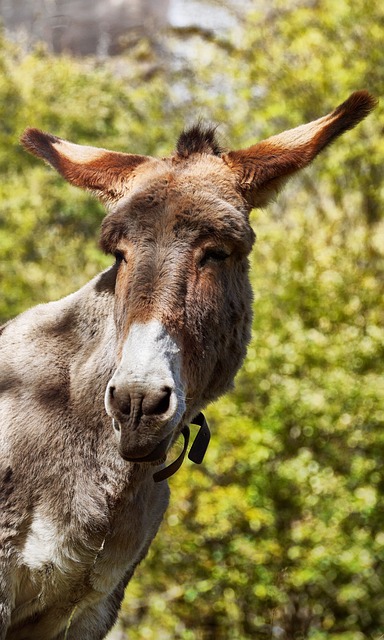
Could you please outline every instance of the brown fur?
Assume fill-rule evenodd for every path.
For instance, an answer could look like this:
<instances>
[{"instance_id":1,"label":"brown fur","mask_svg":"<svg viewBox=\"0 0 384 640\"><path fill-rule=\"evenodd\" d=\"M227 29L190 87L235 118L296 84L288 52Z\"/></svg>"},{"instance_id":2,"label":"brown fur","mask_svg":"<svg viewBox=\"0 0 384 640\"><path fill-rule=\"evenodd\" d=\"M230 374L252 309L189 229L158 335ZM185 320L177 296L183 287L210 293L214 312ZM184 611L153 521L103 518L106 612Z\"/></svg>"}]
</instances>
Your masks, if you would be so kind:
<instances>
[{"instance_id":1,"label":"brown fur","mask_svg":"<svg viewBox=\"0 0 384 640\"><path fill-rule=\"evenodd\" d=\"M0 527L0 640L63 640L69 620L67 640L101 640L114 623L126 585L139 561L144 557L160 523L168 501L168 483L154 484L153 472L163 459L153 464L126 462L117 451L138 457L138 451L154 451L164 437L164 419L168 400L163 388L141 395L113 398L123 419L119 449L104 404L104 392L122 359L127 337L133 326L145 326L154 321L161 323L180 353L185 410L172 434L172 441L195 413L230 387L245 354L251 323L251 293L248 276L248 256L255 238L247 217L252 207L267 202L290 175L308 164L325 145L366 116L376 102L367 92L357 92L329 116L246 149L224 153L217 143L213 130L196 127L182 134L173 157L161 160L79 146L33 129L27 130L21 141L36 156L42 157L73 184L94 190L109 204L109 212L103 223L100 242L103 249L117 256L115 265L69 297L28 311L0 329L0 470L1 492Z\"/></svg>"}]
</instances>

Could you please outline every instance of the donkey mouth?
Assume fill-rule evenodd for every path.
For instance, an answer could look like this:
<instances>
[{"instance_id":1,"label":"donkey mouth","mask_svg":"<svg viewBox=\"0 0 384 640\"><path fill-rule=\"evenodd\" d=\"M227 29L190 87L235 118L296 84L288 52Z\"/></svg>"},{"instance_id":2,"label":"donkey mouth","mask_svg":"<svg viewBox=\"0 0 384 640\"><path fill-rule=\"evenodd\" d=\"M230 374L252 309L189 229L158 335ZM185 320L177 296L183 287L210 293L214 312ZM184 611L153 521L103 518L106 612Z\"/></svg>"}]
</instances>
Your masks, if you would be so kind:
<instances>
[{"instance_id":1,"label":"donkey mouth","mask_svg":"<svg viewBox=\"0 0 384 640\"><path fill-rule=\"evenodd\" d=\"M166 455L173 436L173 432L171 432L162 440L151 450L143 455L143 448L140 446L141 452L138 448L137 451L132 450L130 451L123 450L121 446L119 448L119 452L122 458L126 461L139 463L144 462L161 462L165 461Z\"/></svg>"}]
</instances>

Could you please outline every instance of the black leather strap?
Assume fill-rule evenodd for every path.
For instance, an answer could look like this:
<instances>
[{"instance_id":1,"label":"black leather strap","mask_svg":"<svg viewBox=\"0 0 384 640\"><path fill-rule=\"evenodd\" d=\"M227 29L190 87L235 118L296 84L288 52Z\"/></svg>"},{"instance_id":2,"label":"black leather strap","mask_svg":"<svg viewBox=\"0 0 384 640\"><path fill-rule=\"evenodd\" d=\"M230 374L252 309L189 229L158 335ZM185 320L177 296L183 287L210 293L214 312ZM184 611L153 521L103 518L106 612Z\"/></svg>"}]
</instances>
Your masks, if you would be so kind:
<instances>
[{"instance_id":1,"label":"black leather strap","mask_svg":"<svg viewBox=\"0 0 384 640\"><path fill-rule=\"evenodd\" d=\"M181 453L177 459L168 466L153 474L153 478L156 483L164 480L168 478L178 471L182 464L184 460L187 449L189 443L190 431L189 426L185 425L181 432L184 438L184 444L183 449Z\"/></svg>"},{"instance_id":2,"label":"black leather strap","mask_svg":"<svg viewBox=\"0 0 384 640\"><path fill-rule=\"evenodd\" d=\"M201 464L209 444L210 438L210 431L205 416L200 412L190 423L200 426L200 428L196 436L189 453L188 458L196 464ZM184 438L184 444L183 449L177 459L168 466L153 474L153 478L156 483L167 479L179 470L184 460L186 452L188 447L190 435L190 430L188 425L185 425L181 432Z\"/></svg>"},{"instance_id":3,"label":"black leather strap","mask_svg":"<svg viewBox=\"0 0 384 640\"><path fill-rule=\"evenodd\" d=\"M192 420L192 424L200 425L200 428L191 447L188 457L191 461L197 464L201 464L207 450L211 437L209 428L205 416L201 412Z\"/></svg>"}]
</instances>

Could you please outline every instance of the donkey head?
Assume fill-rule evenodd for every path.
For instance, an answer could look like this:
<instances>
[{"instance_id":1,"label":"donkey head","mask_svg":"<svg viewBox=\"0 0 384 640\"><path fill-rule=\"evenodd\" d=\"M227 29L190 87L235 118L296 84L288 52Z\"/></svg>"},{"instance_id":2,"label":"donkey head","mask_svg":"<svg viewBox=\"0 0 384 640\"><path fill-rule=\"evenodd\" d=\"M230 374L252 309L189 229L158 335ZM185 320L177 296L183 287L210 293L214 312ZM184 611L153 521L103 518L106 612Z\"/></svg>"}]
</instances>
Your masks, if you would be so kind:
<instances>
[{"instance_id":1,"label":"donkey head","mask_svg":"<svg viewBox=\"0 0 384 640\"><path fill-rule=\"evenodd\" d=\"M28 150L47 161L72 184L95 191L106 204L109 212L101 229L101 247L116 257L116 275L114 311L117 341L116 369L106 388L105 407L117 426L120 453L126 460L161 460L183 424L206 404L229 388L243 359L249 337L251 317L251 293L248 275L248 256L255 238L248 220L252 207L264 206L274 197L290 176L309 164L321 150L343 132L355 126L375 105L375 101L365 90L352 94L348 100L327 116L268 139L243 150L225 152L218 147L213 130L195 127L183 133L172 156L163 160L73 144L34 129L25 132L21 140Z\"/></svg>"}]
</instances>

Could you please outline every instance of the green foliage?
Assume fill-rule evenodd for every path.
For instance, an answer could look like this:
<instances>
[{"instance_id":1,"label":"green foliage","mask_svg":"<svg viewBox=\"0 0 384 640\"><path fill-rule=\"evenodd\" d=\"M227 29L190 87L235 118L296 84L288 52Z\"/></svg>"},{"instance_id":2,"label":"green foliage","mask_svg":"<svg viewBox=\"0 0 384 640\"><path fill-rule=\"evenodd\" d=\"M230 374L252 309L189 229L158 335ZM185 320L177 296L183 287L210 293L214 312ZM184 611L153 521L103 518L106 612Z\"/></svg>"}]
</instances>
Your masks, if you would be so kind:
<instances>
[{"instance_id":1,"label":"green foliage","mask_svg":"<svg viewBox=\"0 0 384 640\"><path fill-rule=\"evenodd\" d=\"M384 631L384 435L384 278L383 165L382 110L381 106L370 118L335 144L265 212L254 213L253 222L259 238L252 257L255 316L251 346L233 391L206 412L215 436L201 468L188 463L171 479L172 501L160 533L128 589L121 618L132 640L279 638L283 640L378 640ZM109 262L97 251L95 239L103 211L92 199L65 185L56 175L20 150L16 138L26 125L37 126L74 141L142 153L167 154L183 122L193 113L224 123L221 130L235 148L325 114L353 90L366 87L378 96L384 93L382 46L384 34L384 5L377 0L304 3L275 1L237 26L225 49L195 37L189 69L156 73L143 83L138 65L147 45L112 65L53 58L40 49L25 56L5 41L0 54L0 96L5 116L0 128L1 205L0 214L0 318L4 320L35 302L47 300L74 290Z\"/></svg>"}]
</instances>

